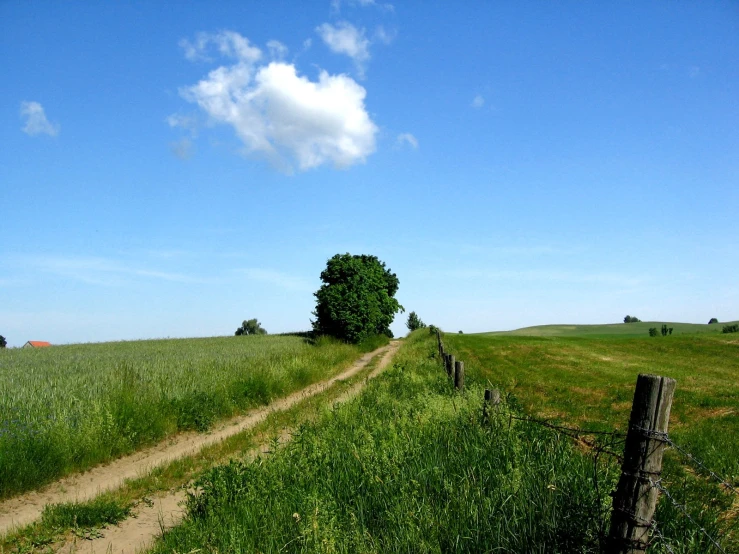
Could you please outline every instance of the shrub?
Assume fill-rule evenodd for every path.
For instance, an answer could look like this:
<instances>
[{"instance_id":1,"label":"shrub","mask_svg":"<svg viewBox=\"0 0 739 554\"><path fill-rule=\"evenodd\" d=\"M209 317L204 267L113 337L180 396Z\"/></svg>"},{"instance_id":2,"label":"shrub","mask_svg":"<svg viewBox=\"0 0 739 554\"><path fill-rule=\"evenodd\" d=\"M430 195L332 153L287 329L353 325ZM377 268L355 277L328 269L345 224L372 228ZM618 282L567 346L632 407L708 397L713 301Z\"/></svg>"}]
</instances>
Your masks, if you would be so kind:
<instances>
[{"instance_id":1,"label":"shrub","mask_svg":"<svg viewBox=\"0 0 739 554\"><path fill-rule=\"evenodd\" d=\"M407 328L411 331L426 327L426 326L423 322L418 316L415 311L411 311L409 315L406 324Z\"/></svg>"},{"instance_id":2,"label":"shrub","mask_svg":"<svg viewBox=\"0 0 739 554\"><path fill-rule=\"evenodd\" d=\"M739 324L734 324L730 325L724 325L723 330L722 328L722 333L730 333L739 332Z\"/></svg>"},{"instance_id":3,"label":"shrub","mask_svg":"<svg viewBox=\"0 0 739 554\"><path fill-rule=\"evenodd\" d=\"M256 318L248 320L244 320L241 327L237 328L235 334L236 336L249 335L264 335L268 332L263 328Z\"/></svg>"},{"instance_id":4,"label":"shrub","mask_svg":"<svg viewBox=\"0 0 739 554\"><path fill-rule=\"evenodd\" d=\"M650 337L654 337L658 336L658 331L656 327L653 327L649 329L649 335Z\"/></svg>"}]
</instances>

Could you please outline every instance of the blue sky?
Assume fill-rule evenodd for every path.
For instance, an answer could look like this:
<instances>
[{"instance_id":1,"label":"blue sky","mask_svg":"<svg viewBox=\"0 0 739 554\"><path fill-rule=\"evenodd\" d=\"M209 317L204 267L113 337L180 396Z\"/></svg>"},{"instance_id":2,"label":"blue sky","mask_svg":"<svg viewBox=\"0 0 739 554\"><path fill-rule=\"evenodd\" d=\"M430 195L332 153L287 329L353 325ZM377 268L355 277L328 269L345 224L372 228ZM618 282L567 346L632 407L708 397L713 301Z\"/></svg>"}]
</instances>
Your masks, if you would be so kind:
<instances>
[{"instance_id":1,"label":"blue sky","mask_svg":"<svg viewBox=\"0 0 739 554\"><path fill-rule=\"evenodd\" d=\"M232 334L242 320L256 316L271 333L307 329L325 261L335 253L375 254L400 277L399 302L426 321L451 331L505 330L534 324L619 322L628 313L644 320L698 322L739 319L739 3L730 2L402 2L331 0L323 2L182 2L176 9L166 2L0 2L0 314L0 331L13 347L35 339L56 343ZM406 314L398 315L392 330L403 335Z\"/></svg>"}]
</instances>

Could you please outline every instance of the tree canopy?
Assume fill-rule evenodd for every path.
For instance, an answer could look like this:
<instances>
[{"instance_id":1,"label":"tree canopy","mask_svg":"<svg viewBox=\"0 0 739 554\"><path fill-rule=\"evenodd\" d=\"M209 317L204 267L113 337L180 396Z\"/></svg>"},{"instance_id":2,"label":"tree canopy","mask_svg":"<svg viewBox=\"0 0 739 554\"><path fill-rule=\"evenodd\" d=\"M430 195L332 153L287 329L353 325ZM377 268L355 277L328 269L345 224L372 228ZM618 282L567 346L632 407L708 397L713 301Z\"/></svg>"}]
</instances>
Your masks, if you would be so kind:
<instances>
[{"instance_id":1,"label":"tree canopy","mask_svg":"<svg viewBox=\"0 0 739 554\"><path fill-rule=\"evenodd\" d=\"M405 311L394 297L398 290L400 280L377 257L369 255L352 255L347 253L334 255L329 261L320 276L323 284L315 294L317 302L314 314L313 329L317 334L328 335L353 343L358 343L372 335L383 334L393 337L389 327L398 311Z\"/></svg>"},{"instance_id":2,"label":"tree canopy","mask_svg":"<svg viewBox=\"0 0 739 554\"><path fill-rule=\"evenodd\" d=\"M633 317L629 315L628 315L623 319L624 323L634 323L641 322L641 320L636 317Z\"/></svg>"},{"instance_id":3,"label":"tree canopy","mask_svg":"<svg viewBox=\"0 0 739 554\"><path fill-rule=\"evenodd\" d=\"M0 348L4 348L7 346L7 342L4 336L0 335Z\"/></svg>"},{"instance_id":4,"label":"tree canopy","mask_svg":"<svg viewBox=\"0 0 739 554\"><path fill-rule=\"evenodd\" d=\"M267 331L263 328L256 318L252 319L244 320L241 327L237 328L235 334L236 336L247 335L260 335L267 334Z\"/></svg>"}]
</instances>

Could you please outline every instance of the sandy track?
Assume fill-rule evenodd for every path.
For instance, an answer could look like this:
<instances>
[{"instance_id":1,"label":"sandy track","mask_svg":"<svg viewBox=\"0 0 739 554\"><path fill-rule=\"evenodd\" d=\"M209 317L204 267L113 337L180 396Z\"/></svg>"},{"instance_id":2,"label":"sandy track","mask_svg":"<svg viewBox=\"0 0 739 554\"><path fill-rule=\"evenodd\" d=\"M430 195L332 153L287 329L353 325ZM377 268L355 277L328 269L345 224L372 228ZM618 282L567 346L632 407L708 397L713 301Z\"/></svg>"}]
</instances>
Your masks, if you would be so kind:
<instances>
[{"instance_id":1,"label":"sandy track","mask_svg":"<svg viewBox=\"0 0 739 554\"><path fill-rule=\"evenodd\" d=\"M90 500L104 491L117 488L124 484L125 480L140 477L155 468L180 458L197 453L203 448L256 425L267 418L271 413L288 409L303 399L313 396L332 386L336 381L349 378L363 370L375 355L384 354L380 366L386 366L400 343L394 340L391 344L364 355L348 369L335 377L312 385L261 408L219 424L209 434L183 433L159 444L105 465L96 467L84 473L70 476L54 483L39 491L33 491L0 503L0 537L17 527L32 523L40 517L44 507L49 504Z\"/></svg>"},{"instance_id":2,"label":"sandy track","mask_svg":"<svg viewBox=\"0 0 739 554\"><path fill-rule=\"evenodd\" d=\"M74 539L56 548L57 554L134 554L145 550L150 547L163 530L167 530L179 524L185 516L183 505L187 495L185 490L177 490L161 495L154 499L153 505L145 506L140 505L133 510L133 516L115 526L104 530L104 536L92 540ZM370 357L383 352L382 359L375 369L367 376L368 380L380 374L389 364L399 345L399 341L395 341L388 346L373 352ZM367 382L363 381L354 385L332 402L336 403L344 402L358 394ZM244 458L249 459L269 452L270 444L264 444L244 454ZM289 431L284 431L279 438L279 443L283 444L291 439ZM359 368L354 373L365 367L368 361L363 359L356 364Z\"/></svg>"}]
</instances>

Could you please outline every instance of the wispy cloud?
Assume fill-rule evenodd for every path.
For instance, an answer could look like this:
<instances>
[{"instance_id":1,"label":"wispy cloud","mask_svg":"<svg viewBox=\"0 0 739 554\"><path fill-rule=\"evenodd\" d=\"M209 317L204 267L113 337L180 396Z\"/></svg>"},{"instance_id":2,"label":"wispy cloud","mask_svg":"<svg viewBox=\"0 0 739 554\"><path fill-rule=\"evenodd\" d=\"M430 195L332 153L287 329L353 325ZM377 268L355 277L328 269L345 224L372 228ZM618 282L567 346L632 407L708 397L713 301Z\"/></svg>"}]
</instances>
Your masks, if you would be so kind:
<instances>
[{"instance_id":1,"label":"wispy cloud","mask_svg":"<svg viewBox=\"0 0 739 554\"><path fill-rule=\"evenodd\" d=\"M126 284L135 278L162 280L172 282L199 284L216 283L220 279L204 278L178 273L167 272L148 268L132 263L100 257L29 256L23 258L23 265L45 272L93 285L112 286L120 286Z\"/></svg>"},{"instance_id":2,"label":"wispy cloud","mask_svg":"<svg viewBox=\"0 0 739 554\"><path fill-rule=\"evenodd\" d=\"M233 58L248 63L255 63L263 56L260 49L251 45L247 38L234 31L222 31L218 33L198 33L193 41L186 39L181 39L179 45L184 51L186 58L191 61L213 61L208 52L214 46L221 56Z\"/></svg>"},{"instance_id":3,"label":"wispy cloud","mask_svg":"<svg viewBox=\"0 0 739 554\"><path fill-rule=\"evenodd\" d=\"M251 46L247 39L233 32L224 32L218 35L199 35L195 42L183 42L187 58L195 59L213 43L223 55L236 59L235 64L218 66L197 84L180 89L180 95L188 101L197 104L214 123L231 126L243 143L247 153L263 156L279 169L290 174L294 169L305 170L328 164L343 168L362 162L375 151L375 137L378 130L364 106L366 90L346 75L331 75L324 71L320 72L317 82L300 75L293 64L275 61L260 65L261 51Z\"/></svg>"},{"instance_id":4,"label":"wispy cloud","mask_svg":"<svg viewBox=\"0 0 739 554\"><path fill-rule=\"evenodd\" d=\"M350 57L354 62L361 77L365 75L365 63L370 59L370 55L369 51L370 41L366 38L364 29L360 29L345 21L341 21L334 25L328 23L324 23L315 29L329 49L335 53L346 55Z\"/></svg>"},{"instance_id":5,"label":"wispy cloud","mask_svg":"<svg viewBox=\"0 0 739 554\"><path fill-rule=\"evenodd\" d=\"M288 50L287 46L279 41L275 40L271 40L267 42L267 47L269 51L270 57L274 60L283 60L287 56Z\"/></svg>"},{"instance_id":6,"label":"wispy cloud","mask_svg":"<svg viewBox=\"0 0 739 554\"><path fill-rule=\"evenodd\" d=\"M281 272L269 269L257 268L245 268L237 271L249 279L267 283L291 291L312 291L314 288L309 281L301 277L291 275Z\"/></svg>"},{"instance_id":7,"label":"wispy cloud","mask_svg":"<svg viewBox=\"0 0 739 554\"><path fill-rule=\"evenodd\" d=\"M402 133L397 136L396 143L400 146L406 144L414 149L418 149L418 141L415 136L410 133Z\"/></svg>"},{"instance_id":8,"label":"wispy cloud","mask_svg":"<svg viewBox=\"0 0 739 554\"><path fill-rule=\"evenodd\" d=\"M472 268L443 271L445 275L459 279L505 280L532 282L582 284L592 284L622 287L638 287L648 281L648 277L635 277L616 273L600 272L592 273L553 269L521 270L492 270Z\"/></svg>"},{"instance_id":9,"label":"wispy cloud","mask_svg":"<svg viewBox=\"0 0 739 554\"><path fill-rule=\"evenodd\" d=\"M387 45L391 44L395 39L397 35L397 31L393 30L387 31L384 26L380 25L375 30L373 40L381 43Z\"/></svg>"},{"instance_id":10,"label":"wispy cloud","mask_svg":"<svg viewBox=\"0 0 739 554\"><path fill-rule=\"evenodd\" d=\"M173 154L179 159L183 160L187 160L192 157L194 148L191 140L187 138L183 138L170 144L170 149Z\"/></svg>"},{"instance_id":11,"label":"wispy cloud","mask_svg":"<svg viewBox=\"0 0 739 554\"><path fill-rule=\"evenodd\" d=\"M22 101L20 107L20 116L25 120L25 124L22 128L23 132L31 136L42 134L46 134L50 136L56 136L60 130L60 125L49 122L46 116L44 108L40 103L33 101Z\"/></svg>"},{"instance_id":12,"label":"wispy cloud","mask_svg":"<svg viewBox=\"0 0 739 554\"><path fill-rule=\"evenodd\" d=\"M341 10L342 5L350 7L358 7L362 8L371 7L375 7L384 11L393 12L395 8L393 4L389 3L379 2L375 0L331 0L331 6L333 11L338 12Z\"/></svg>"},{"instance_id":13,"label":"wispy cloud","mask_svg":"<svg viewBox=\"0 0 739 554\"><path fill-rule=\"evenodd\" d=\"M197 116L192 115L170 114L165 120L170 127L175 128L180 128L189 131L193 138L197 136L198 129L200 128L201 124Z\"/></svg>"},{"instance_id":14,"label":"wispy cloud","mask_svg":"<svg viewBox=\"0 0 739 554\"><path fill-rule=\"evenodd\" d=\"M478 94L473 99L471 103L471 106L476 109L479 109L483 107L485 103L485 100L483 96Z\"/></svg>"}]
</instances>

